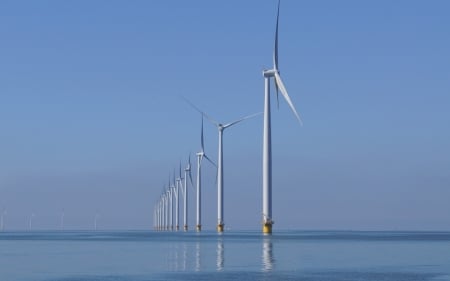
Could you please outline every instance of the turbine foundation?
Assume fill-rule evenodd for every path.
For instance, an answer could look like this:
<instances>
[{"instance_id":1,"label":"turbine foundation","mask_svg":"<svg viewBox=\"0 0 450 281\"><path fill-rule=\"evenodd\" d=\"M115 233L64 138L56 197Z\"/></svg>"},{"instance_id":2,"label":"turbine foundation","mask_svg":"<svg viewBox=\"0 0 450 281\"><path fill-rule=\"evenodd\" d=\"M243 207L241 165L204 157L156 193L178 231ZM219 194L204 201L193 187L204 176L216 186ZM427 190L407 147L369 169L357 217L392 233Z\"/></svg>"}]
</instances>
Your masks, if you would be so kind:
<instances>
[{"instance_id":1,"label":"turbine foundation","mask_svg":"<svg viewBox=\"0 0 450 281\"><path fill-rule=\"evenodd\" d=\"M224 231L224 224L218 224L217 227L217 232L219 232L219 233Z\"/></svg>"},{"instance_id":2,"label":"turbine foundation","mask_svg":"<svg viewBox=\"0 0 450 281\"><path fill-rule=\"evenodd\" d=\"M184 225L184 231L188 231L188 226L186 225Z\"/></svg>"},{"instance_id":3,"label":"turbine foundation","mask_svg":"<svg viewBox=\"0 0 450 281\"><path fill-rule=\"evenodd\" d=\"M264 234L271 234L272 232L272 224L274 223L270 222L267 222L263 223L263 230L262 230Z\"/></svg>"},{"instance_id":4,"label":"turbine foundation","mask_svg":"<svg viewBox=\"0 0 450 281\"><path fill-rule=\"evenodd\" d=\"M201 225L196 225L196 231L199 232L201 231Z\"/></svg>"}]
</instances>

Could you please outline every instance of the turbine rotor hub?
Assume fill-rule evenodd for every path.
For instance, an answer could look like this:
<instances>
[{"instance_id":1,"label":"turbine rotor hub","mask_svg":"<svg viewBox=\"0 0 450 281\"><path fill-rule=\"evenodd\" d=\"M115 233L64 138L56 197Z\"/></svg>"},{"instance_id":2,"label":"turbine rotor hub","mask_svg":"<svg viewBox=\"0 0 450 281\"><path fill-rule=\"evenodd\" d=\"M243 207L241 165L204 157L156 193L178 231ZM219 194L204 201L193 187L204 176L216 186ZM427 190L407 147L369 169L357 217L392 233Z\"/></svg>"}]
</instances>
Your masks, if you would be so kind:
<instances>
[{"instance_id":1,"label":"turbine rotor hub","mask_svg":"<svg viewBox=\"0 0 450 281\"><path fill-rule=\"evenodd\" d=\"M276 71L277 73L277 70L275 69L270 69L268 70L263 70L263 76L266 77L274 77Z\"/></svg>"}]
</instances>

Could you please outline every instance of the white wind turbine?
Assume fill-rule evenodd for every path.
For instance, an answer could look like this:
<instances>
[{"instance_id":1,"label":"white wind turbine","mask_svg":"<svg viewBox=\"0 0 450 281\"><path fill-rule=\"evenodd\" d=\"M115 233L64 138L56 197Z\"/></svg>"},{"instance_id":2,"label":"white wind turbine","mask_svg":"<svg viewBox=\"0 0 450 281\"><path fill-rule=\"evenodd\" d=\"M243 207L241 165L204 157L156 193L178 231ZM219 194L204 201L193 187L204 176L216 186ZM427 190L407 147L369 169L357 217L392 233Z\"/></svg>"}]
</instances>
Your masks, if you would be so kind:
<instances>
[{"instance_id":1,"label":"white wind turbine","mask_svg":"<svg viewBox=\"0 0 450 281\"><path fill-rule=\"evenodd\" d=\"M179 193L180 195L179 188L180 190L179 185L181 181L181 176L180 174L180 178L175 178L175 169L174 171L174 179L173 177L174 183L174 190L173 190L175 197L175 230L178 231L179 229ZM180 170L181 168L181 162L180 164Z\"/></svg>"},{"instance_id":2,"label":"white wind turbine","mask_svg":"<svg viewBox=\"0 0 450 281\"><path fill-rule=\"evenodd\" d=\"M0 214L0 231L4 231L5 227L5 221L6 209L3 209L1 213Z\"/></svg>"},{"instance_id":3,"label":"white wind turbine","mask_svg":"<svg viewBox=\"0 0 450 281\"><path fill-rule=\"evenodd\" d=\"M170 179L170 174L169 176L168 192L169 200L169 229L172 230L173 230L174 222L173 202L174 192L173 193L174 186L171 184Z\"/></svg>"},{"instance_id":4,"label":"white wind turbine","mask_svg":"<svg viewBox=\"0 0 450 281\"><path fill-rule=\"evenodd\" d=\"M224 219L223 196L224 185L223 170L223 134L224 130L247 119L254 117L262 113L258 113L249 115L229 123L225 124L219 123L204 112L188 101L186 100L193 108L199 112L213 124L217 127L219 139L218 140L218 157L217 180L217 186L218 202L217 206L218 210L217 227L217 232L223 232L224 228Z\"/></svg>"},{"instance_id":5,"label":"white wind turbine","mask_svg":"<svg viewBox=\"0 0 450 281\"><path fill-rule=\"evenodd\" d=\"M278 66L278 26L280 2L279 0L276 23L275 40L273 59L274 68L262 71L265 82L264 113L263 151L263 229L263 233L271 233L273 221L272 214L272 166L271 143L271 133L270 88L270 78L274 78L277 96L278 100L278 92L279 90L300 123L301 125L302 123L301 119L294 106L280 77Z\"/></svg>"},{"instance_id":6,"label":"white wind turbine","mask_svg":"<svg viewBox=\"0 0 450 281\"><path fill-rule=\"evenodd\" d=\"M216 166L212 160L205 154L204 150L204 146L203 125L203 117L202 115L201 124L201 151L196 154L197 156L197 204L196 225L196 229L197 231L201 231L201 165L203 158L207 159L210 163Z\"/></svg>"},{"instance_id":7,"label":"white wind turbine","mask_svg":"<svg viewBox=\"0 0 450 281\"><path fill-rule=\"evenodd\" d=\"M31 232L33 225L33 220L35 216L35 215L36 214L32 213L29 219L29 229Z\"/></svg>"},{"instance_id":8,"label":"white wind turbine","mask_svg":"<svg viewBox=\"0 0 450 281\"><path fill-rule=\"evenodd\" d=\"M170 188L169 188L168 188L165 193L165 208L166 208L165 212L166 220L166 230L170 230L170 208L169 204L170 194ZM170 183L169 186L170 187Z\"/></svg>"},{"instance_id":9,"label":"white wind turbine","mask_svg":"<svg viewBox=\"0 0 450 281\"><path fill-rule=\"evenodd\" d=\"M164 214L165 209L164 204L164 194L162 193L159 200L158 204L159 212L159 217L158 230L163 230L164 228L165 217Z\"/></svg>"},{"instance_id":10,"label":"white wind turbine","mask_svg":"<svg viewBox=\"0 0 450 281\"><path fill-rule=\"evenodd\" d=\"M100 216L98 212L95 214L94 221L94 230L97 231L98 227L98 222L99 216Z\"/></svg>"},{"instance_id":11,"label":"white wind turbine","mask_svg":"<svg viewBox=\"0 0 450 281\"><path fill-rule=\"evenodd\" d=\"M188 202L187 179L188 175L192 186L194 186L193 185L191 173L191 165L190 154L189 156L188 163L185 169L184 170L184 185L183 189L184 203L184 213L183 211L184 219L184 231L187 231L188 229ZM180 171L180 176L181 174L181 169Z\"/></svg>"},{"instance_id":12,"label":"white wind turbine","mask_svg":"<svg viewBox=\"0 0 450 281\"><path fill-rule=\"evenodd\" d=\"M167 224L167 211L166 196L166 192L165 190L161 196L161 203L162 215L161 230L166 230Z\"/></svg>"}]
</instances>

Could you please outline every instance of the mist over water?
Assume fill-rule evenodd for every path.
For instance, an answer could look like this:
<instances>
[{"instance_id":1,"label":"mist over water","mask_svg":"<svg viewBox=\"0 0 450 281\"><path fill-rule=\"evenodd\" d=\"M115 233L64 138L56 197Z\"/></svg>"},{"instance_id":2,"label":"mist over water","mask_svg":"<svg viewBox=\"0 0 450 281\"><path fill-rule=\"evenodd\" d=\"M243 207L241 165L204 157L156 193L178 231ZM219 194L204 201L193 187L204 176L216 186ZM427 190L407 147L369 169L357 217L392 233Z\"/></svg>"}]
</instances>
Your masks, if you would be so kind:
<instances>
[{"instance_id":1,"label":"mist over water","mask_svg":"<svg viewBox=\"0 0 450 281\"><path fill-rule=\"evenodd\" d=\"M407 280L450 280L450 232L338 232L288 231L276 233L270 236L264 236L258 232L227 232L220 235L213 232L150 232L139 231L117 232L4 232L0 233L0 280L74 281L79 280L111 281L146 280Z\"/></svg>"}]
</instances>

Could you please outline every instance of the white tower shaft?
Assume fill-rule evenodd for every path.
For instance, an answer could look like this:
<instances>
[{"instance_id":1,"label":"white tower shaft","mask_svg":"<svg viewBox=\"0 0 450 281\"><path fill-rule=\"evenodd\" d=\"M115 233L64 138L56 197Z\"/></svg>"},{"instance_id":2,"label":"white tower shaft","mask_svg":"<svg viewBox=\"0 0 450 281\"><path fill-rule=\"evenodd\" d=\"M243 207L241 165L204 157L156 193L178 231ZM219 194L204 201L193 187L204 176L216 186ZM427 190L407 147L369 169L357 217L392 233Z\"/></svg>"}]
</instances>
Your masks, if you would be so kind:
<instances>
[{"instance_id":1,"label":"white tower shaft","mask_svg":"<svg viewBox=\"0 0 450 281\"><path fill-rule=\"evenodd\" d=\"M219 127L219 137L218 158L218 168L217 172L218 196L218 212L217 231L219 232L223 232L224 224L224 218L223 197L223 188L224 183L223 176L223 132L224 128L223 127Z\"/></svg>"},{"instance_id":2,"label":"white tower shaft","mask_svg":"<svg viewBox=\"0 0 450 281\"><path fill-rule=\"evenodd\" d=\"M197 156L197 202L196 225L196 229L197 231L201 231L201 167L202 153L198 153Z\"/></svg>"},{"instance_id":3,"label":"white tower shaft","mask_svg":"<svg viewBox=\"0 0 450 281\"><path fill-rule=\"evenodd\" d=\"M264 73L265 83L264 113L264 119L263 142L263 211L263 233L271 233L272 229L272 166L271 143L271 122L270 99L270 76Z\"/></svg>"},{"instance_id":4,"label":"white tower shaft","mask_svg":"<svg viewBox=\"0 0 450 281\"><path fill-rule=\"evenodd\" d=\"M187 207L188 201L187 183L187 179L188 173L187 175L187 170L185 170L184 185L184 206L183 204L184 209L183 216L184 214L183 220L184 226L184 230L187 231L188 227L188 205Z\"/></svg>"},{"instance_id":5,"label":"white tower shaft","mask_svg":"<svg viewBox=\"0 0 450 281\"><path fill-rule=\"evenodd\" d=\"M180 181L181 180L177 179L175 185L175 220L175 228L178 232L179 228L179 187Z\"/></svg>"}]
</instances>

